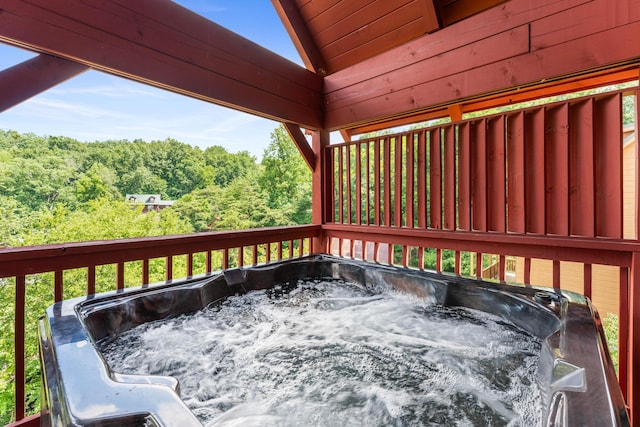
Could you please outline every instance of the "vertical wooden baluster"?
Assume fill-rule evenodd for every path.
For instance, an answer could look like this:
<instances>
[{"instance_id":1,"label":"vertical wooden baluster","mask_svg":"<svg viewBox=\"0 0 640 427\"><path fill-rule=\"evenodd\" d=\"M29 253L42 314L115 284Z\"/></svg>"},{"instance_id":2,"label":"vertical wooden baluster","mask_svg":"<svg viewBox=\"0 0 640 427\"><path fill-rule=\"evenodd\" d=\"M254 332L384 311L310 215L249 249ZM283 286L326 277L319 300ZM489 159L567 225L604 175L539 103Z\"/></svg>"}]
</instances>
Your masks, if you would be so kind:
<instances>
[{"instance_id":1,"label":"vertical wooden baluster","mask_svg":"<svg viewBox=\"0 0 640 427\"><path fill-rule=\"evenodd\" d=\"M391 226L391 152L390 154L391 148L390 139L386 138L384 141L384 151L383 155L384 157L383 168L384 183L383 181L384 191L384 208L383 206L384 214L383 225L387 226Z\"/></svg>"},{"instance_id":2,"label":"vertical wooden baluster","mask_svg":"<svg viewBox=\"0 0 640 427\"><path fill-rule=\"evenodd\" d=\"M417 216L419 228L426 228L427 224L426 181L427 172L426 151L426 135L425 131L419 131L418 136L417 157L418 155L417 164L417 204L418 214Z\"/></svg>"},{"instance_id":3,"label":"vertical wooden baluster","mask_svg":"<svg viewBox=\"0 0 640 427\"><path fill-rule=\"evenodd\" d=\"M402 159L403 155L402 144L402 136L396 136L394 139L395 144L393 149L394 155L394 181L393 192L394 206L393 225L397 227L402 227L402 203L403 193L402 189L403 183L403 174Z\"/></svg>"},{"instance_id":4,"label":"vertical wooden baluster","mask_svg":"<svg viewBox=\"0 0 640 427\"><path fill-rule=\"evenodd\" d=\"M380 150L380 141L378 140L373 141L374 145L374 225L378 226L381 225L380 211L381 209L381 173Z\"/></svg>"},{"instance_id":5,"label":"vertical wooden baluster","mask_svg":"<svg viewBox=\"0 0 640 427\"><path fill-rule=\"evenodd\" d=\"M441 152L441 129L439 128L430 131L430 212L430 228L442 229L442 175Z\"/></svg>"},{"instance_id":6,"label":"vertical wooden baluster","mask_svg":"<svg viewBox=\"0 0 640 427\"><path fill-rule=\"evenodd\" d=\"M141 272L142 286L148 286L150 280L149 277L149 259L143 259L141 265Z\"/></svg>"},{"instance_id":7,"label":"vertical wooden baluster","mask_svg":"<svg viewBox=\"0 0 640 427\"><path fill-rule=\"evenodd\" d=\"M229 252L228 248L224 248L222 251L222 269L225 270L229 268Z\"/></svg>"},{"instance_id":8,"label":"vertical wooden baluster","mask_svg":"<svg viewBox=\"0 0 640 427\"><path fill-rule=\"evenodd\" d=\"M186 257L186 272L188 277L194 276L193 275L193 255L192 253L188 253Z\"/></svg>"},{"instance_id":9,"label":"vertical wooden baluster","mask_svg":"<svg viewBox=\"0 0 640 427\"><path fill-rule=\"evenodd\" d=\"M594 109L595 131L595 151L594 155L596 199L595 203L596 209L596 237L622 238L623 226L622 169L622 97L620 92L615 94L596 97Z\"/></svg>"},{"instance_id":10,"label":"vertical wooden baluster","mask_svg":"<svg viewBox=\"0 0 640 427\"><path fill-rule=\"evenodd\" d=\"M470 127L468 122L458 125L458 204L458 228L462 230L470 230L471 219L471 158L470 135Z\"/></svg>"},{"instance_id":11,"label":"vertical wooden baluster","mask_svg":"<svg viewBox=\"0 0 640 427\"><path fill-rule=\"evenodd\" d=\"M15 383L15 416L16 420L22 420L25 416L25 402L26 398L25 393L26 380L25 367L25 306L26 302L25 297L26 291L25 280L25 276L17 276L15 279L14 333Z\"/></svg>"},{"instance_id":12,"label":"vertical wooden baluster","mask_svg":"<svg viewBox=\"0 0 640 427\"><path fill-rule=\"evenodd\" d=\"M124 289L125 277L124 279L125 274L124 263L121 262L116 264L116 280L117 290L121 290Z\"/></svg>"},{"instance_id":13,"label":"vertical wooden baluster","mask_svg":"<svg viewBox=\"0 0 640 427\"><path fill-rule=\"evenodd\" d=\"M91 295L95 294L96 276L95 266L92 265L87 268L87 295Z\"/></svg>"},{"instance_id":14,"label":"vertical wooden baluster","mask_svg":"<svg viewBox=\"0 0 640 427\"><path fill-rule=\"evenodd\" d=\"M546 221L546 233L565 236L569 235L569 136L568 132L569 120L567 103L559 106L547 108L545 114L545 175L546 209L545 213Z\"/></svg>"},{"instance_id":15,"label":"vertical wooden baluster","mask_svg":"<svg viewBox=\"0 0 640 427\"><path fill-rule=\"evenodd\" d=\"M62 301L63 297L63 271L61 270L56 270L54 273L54 301L57 302Z\"/></svg>"},{"instance_id":16,"label":"vertical wooden baluster","mask_svg":"<svg viewBox=\"0 0 640 427\"><path fill-rule=\"evenodd\" d=\"M456 204L457 200L456 193L456 179L455 144L455 129L454 125L450 125L443 128L444 157L443 172L444 189L443 194L444 205L443 228L449 230L454 230L457 228L456 219Z\"/></svg>"},{"instance_id":17,"label":"vertical wooden baluster","mask_svg":"<svg viewBox=\"0 0 640 427\"><path fill-rule=\"evenodd\" d=\"M487 153L486 160L487 164L486 168L487 176L487 227L488 231L506 232L506 168L505 145L505 119L503 114L487 121L487 132L486 145Z\"/></svg>"}]
</instances>

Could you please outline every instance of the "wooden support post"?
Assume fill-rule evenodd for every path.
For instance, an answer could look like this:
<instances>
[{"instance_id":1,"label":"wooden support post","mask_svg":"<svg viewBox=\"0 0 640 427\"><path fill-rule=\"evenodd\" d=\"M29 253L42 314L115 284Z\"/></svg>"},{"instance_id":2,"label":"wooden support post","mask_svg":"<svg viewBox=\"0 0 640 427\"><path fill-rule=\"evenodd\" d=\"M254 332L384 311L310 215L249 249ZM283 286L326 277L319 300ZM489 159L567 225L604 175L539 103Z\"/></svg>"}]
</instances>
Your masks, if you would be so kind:
<instances>
[{"instance_id":1,"label":"wooden support post","mask_svg":"<svg viewBox=\"0 0 640 427\"><path fill-rule=\"evenodd\" d=\"M627 404L629 408L631 425L637 425L640 418L640 253L634 252L632 256L632 261L629 284L629 314L628 318L629 322L629 338L627 366L628 384Z\"/></svg>"},{"instance_id":2,"label":"wooden support post","mask_svg":"<svg viewBox=\"0 0 640 427\"><path fill-rule=\"evenodd\" d=\"M329 144L329 132L321 130L313 132L312 137L312 147L314 154L315 167L313 168L312 183L312 223L321 225L329 221L333 221L333 162L331 156L330 151L325 149ZM312 253L320 253L327 250L327 245L326 236L321 229L319 236L312 240Z\"/></svg>"}]
</instances>

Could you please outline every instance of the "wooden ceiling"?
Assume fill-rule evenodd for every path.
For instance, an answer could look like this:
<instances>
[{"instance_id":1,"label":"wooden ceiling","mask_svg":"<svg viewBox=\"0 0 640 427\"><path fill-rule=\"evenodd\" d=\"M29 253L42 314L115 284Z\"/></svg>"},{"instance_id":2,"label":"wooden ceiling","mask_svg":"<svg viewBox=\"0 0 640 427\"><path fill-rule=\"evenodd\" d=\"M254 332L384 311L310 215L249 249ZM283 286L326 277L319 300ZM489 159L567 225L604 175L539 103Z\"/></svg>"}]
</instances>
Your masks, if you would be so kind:
<instances>
[{"instance_id":1,"label":"wooden ceiling","mask_svg":"<svg viewBox=\"0 0 640 427\"><path fill-rule=\"evenodd\" d=\"M272 0L275 7L307 67L311 70L323 75L334 73L429 33L434 32L486 9L502 3L507 0Z\"/></svg>"}]
</instances>

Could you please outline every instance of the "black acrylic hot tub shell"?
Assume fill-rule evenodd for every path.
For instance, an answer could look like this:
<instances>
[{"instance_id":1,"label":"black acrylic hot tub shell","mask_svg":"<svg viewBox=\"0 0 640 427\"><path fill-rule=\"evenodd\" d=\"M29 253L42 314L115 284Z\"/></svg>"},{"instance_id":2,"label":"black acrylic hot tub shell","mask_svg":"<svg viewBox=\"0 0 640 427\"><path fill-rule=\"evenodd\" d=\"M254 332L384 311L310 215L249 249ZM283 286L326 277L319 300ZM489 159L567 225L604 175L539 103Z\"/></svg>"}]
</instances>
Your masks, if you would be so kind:
<instances>
[{"instance_id":1,"label":"black acrylic hot tub shell","mask_svg":"<svg viewBox=\"0 0 640 427\"><path fill-rule=\"evenodd\" d=\"M500 316L544 341L538 377L543 399L544 426L624 426L629 424L622 397L606 346L598 314L586 298L577 294L536 288L518 287L321 255L317 255L172 282L154 285L141 289L120 291L61 302L49 307L40 324L40 350L43 369L43 425L144 425L187 426L200 424L179 397L179 383L170 377L121 375L110 371L98 350L99 345L140 324L198 310L235 293L271 288L275 284L307 279L333 277L366 285L385 286L412 293L444 306L462 306L480 310Z\"/></svg>"}]
</instances>

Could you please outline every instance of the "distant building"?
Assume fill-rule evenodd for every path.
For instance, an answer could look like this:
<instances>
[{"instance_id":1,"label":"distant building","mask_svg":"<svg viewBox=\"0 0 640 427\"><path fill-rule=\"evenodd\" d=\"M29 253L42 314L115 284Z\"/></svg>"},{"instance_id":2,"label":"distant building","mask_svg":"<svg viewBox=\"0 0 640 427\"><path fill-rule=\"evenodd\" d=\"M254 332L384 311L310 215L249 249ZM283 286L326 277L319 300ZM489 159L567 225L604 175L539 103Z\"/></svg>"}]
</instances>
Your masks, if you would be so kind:
<instances>
[{"instance_id":1,"label":"distant building","mask_svg":"<svg viewBox=\"0 0 640 427\"><path fill-rule=\"evenodd\" d=\"M151 211L159 211L165 208L173 205L175 201L171 200L162 200L160 194L126 194L126 200L131 203L142 204L144 205L143 212L144 213Z\"/></svg>"}]
</instances>

